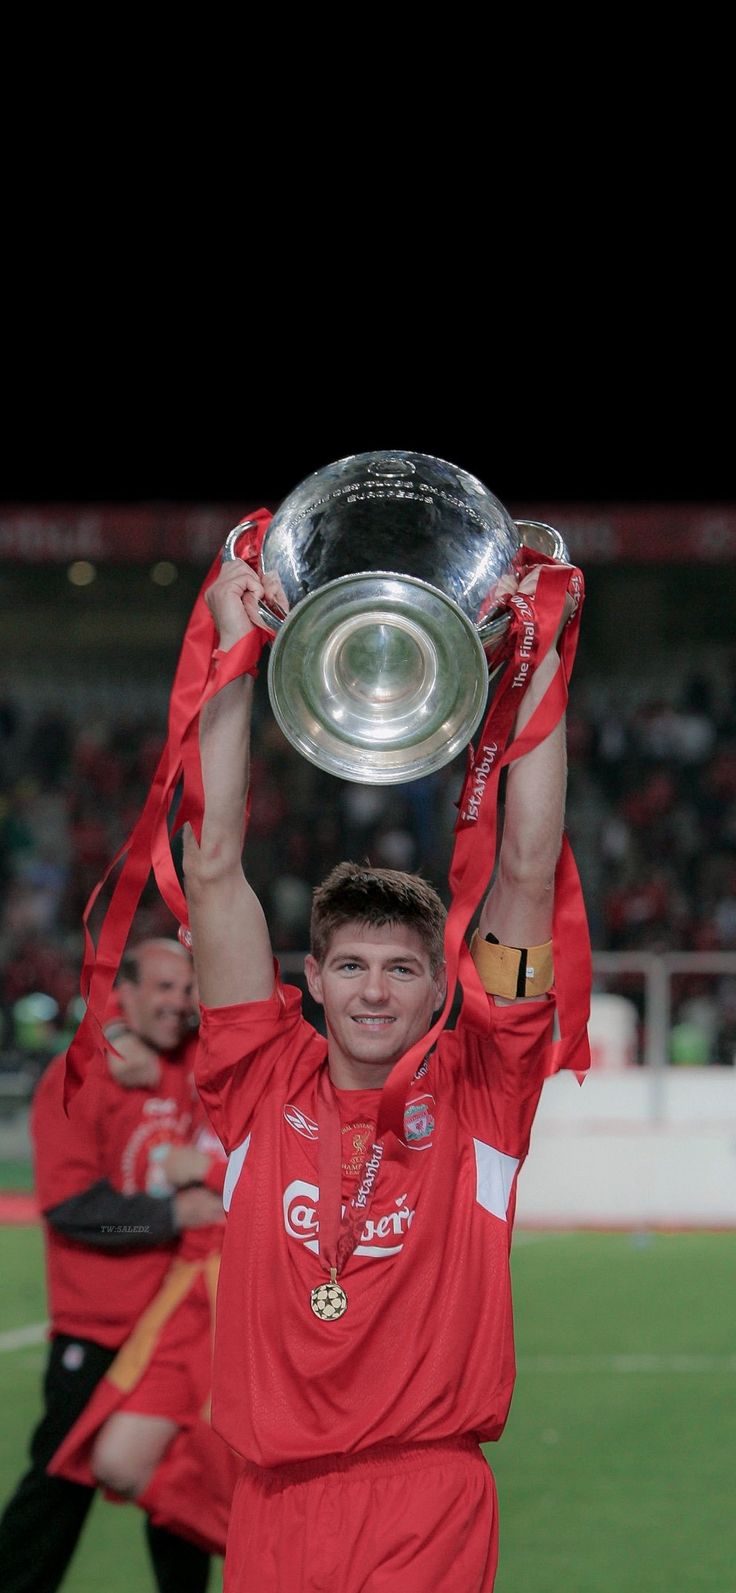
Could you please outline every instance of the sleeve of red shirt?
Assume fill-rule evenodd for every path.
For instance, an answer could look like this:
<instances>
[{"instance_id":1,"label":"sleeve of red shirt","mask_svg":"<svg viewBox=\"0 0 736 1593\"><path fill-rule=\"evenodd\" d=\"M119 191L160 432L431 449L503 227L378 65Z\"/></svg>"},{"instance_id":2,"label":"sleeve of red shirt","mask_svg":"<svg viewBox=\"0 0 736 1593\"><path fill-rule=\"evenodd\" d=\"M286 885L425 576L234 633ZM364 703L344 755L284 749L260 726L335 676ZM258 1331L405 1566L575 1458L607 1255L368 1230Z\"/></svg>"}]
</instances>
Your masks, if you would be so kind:
<instances>
[{"instance_id":1,"label":"sleeve of red shirt","mask_svg":"<svg viewBox=\"0 0 736 1593\"><path fill-rule=\"evenodd\" d=\"M460 1021L446 1048L442 1047L443 1069L437 1082L441 1091L449 1090L456 1103L459 1116L470 1133L521 1160L527 1154L532 1125L544 1081L549 1048L552 1040L555 1008L554 998L497 1005L490 997L491 1030L489 1035L481 1035Z\"/></svg>"},{"instance_id":2,"label":"sleeve of red shirt","mask_svg":"<svg viewBox=\"0 0 736 1593\"><path fill-rule=\"evenodd\" d=\"M195 1071L196 1085L213 1128L228 1154L239 1145L250 1131L255 1110L288 1054L289 1075L301 1067L307 1068L325 1054L325 1043L302 1016L300 990L279 983L268 1000L215 1008L202 1008Z\"/></svg>"},{"instance_id":3,"label":"sleeve of red shirt","mask_svg":"<svg viewBox=\"0 0 736 1593\"><path fill-rule=\"evenodd\" d=\"M109 1176L99 1149L99 1133L96 1128L102 1108L100 1080L95 1069L91 1069L82 1088L73 1099L67 1118L63 1105L64 1058L59 1055L48 1065L37 1088L32 1104L31 1123L36 1196L41 1211L51 1208Z\"/></svg>"},{"instance_id":4,"label":"sleeve of red shirt","mask_svg":"<svg viewBox=\"0 0 736 1593\"><path fill-rule=\"evenodd\" d=\"M227 1166L227 1161L221 1158L213 1157L203 1180L205 1186L218 1196L222 1197Z\"/></svg>"}]
</instances>

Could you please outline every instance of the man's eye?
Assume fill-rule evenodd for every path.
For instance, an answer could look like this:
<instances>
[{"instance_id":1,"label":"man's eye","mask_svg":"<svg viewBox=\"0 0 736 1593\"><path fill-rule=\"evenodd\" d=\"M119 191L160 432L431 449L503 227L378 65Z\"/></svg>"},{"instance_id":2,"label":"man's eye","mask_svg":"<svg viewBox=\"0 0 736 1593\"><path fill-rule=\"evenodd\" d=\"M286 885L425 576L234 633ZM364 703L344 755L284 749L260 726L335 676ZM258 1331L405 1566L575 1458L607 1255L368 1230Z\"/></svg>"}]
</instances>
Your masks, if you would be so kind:
<instances>
[{"instance_id":1,"label":"man's eye","mask_svg":"<svg viewBox=\"0 0 736 1593\"><path fill-rule=\"evenodd\" d=\"M398 974L410 976L414 971L406 965L397 964L399 965L394 965L393 971Z\"/></svg>"}]
</instances>

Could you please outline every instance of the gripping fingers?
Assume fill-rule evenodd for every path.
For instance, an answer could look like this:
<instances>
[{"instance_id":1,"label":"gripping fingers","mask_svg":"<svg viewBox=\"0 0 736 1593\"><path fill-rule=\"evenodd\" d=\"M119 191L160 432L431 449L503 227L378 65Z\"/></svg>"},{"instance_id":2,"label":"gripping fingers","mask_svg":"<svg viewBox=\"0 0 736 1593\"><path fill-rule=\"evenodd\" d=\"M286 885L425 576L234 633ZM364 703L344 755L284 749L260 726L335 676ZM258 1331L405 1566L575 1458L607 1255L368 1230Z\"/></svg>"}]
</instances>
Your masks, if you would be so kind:
<instances>
[{"instance_id":1,"label":"gripping fingers","mask_svg":"<svg viewBox=\"0 0 736 1593\"><path fill-rule=\"evenodd\" d=\"M228 646L254 626L261 623L257 615L257 602L263 591L262 583L254 571L244 561L236 559L225 563L215 580L205 593L205 601L212 615L222 643L223 637Z\"/></svg>"},{"instance_id":2,"label":"gripping fingers","mask_svg":"<svg viewBox=\"0 0 736 1593\"><path fill-rule=\"evenodd\" d=\"M251 567L245 566L247 574L244 578L245 586L242 597L243 605L247 615L253 625L268 630L268 622L259 611L258 604L262 601L273 611L277 618L287 613L289 606L279 577L274 573L268 573L261 579Z\"/></svg>"},{"instance_id":3,"label":"gripping fingers","mask_svg":"<svg viewBox=\"0 0 736 1593\"><path fill-rule=\"evenodd\" d=\"M263 581L265 600L272 609L285 615L289 612L289 604L279 577L276 571L264 574Z\"/></svg>"},{"instance_id":4,"label":"gripping fingers","mask_svg":"<svg viewBox=\"0 0 736 1593\"><path fill-rule=\"evenodd\" d=\"M260 614L258 606L262 600L277 616L288 613L288 604L278 576L272 573L263 577L241 558L224 561L216 579L206 592L205 599L221 634L225 634L230 639L242 632L244 619L248 626L269 630L268 620Z\"/></svg>"}]
</instances>

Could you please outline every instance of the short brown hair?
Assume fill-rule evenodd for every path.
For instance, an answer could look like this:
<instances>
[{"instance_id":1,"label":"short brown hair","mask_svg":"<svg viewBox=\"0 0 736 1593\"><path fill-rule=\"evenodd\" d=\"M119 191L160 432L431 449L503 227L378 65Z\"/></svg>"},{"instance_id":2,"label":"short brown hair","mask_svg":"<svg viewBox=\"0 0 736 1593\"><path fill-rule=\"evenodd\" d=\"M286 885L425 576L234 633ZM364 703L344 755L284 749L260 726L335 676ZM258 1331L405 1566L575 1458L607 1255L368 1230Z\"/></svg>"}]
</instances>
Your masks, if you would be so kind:
<instances>
[{"instance_id":1,"label":"short brown hair","mask_svg":"<svg viewBox=\"0 0 736 1593\"><path fill-rule=\"evenodd\" d=\"M311 951L318 963L322 963L327 955L332 938L340 927L353 921L376 929L390 924L400 924L413 929L418 933L429 956L432 974L436 975L444 960L444 932L446 909L433 886L416 874L342 861L314 891L311 920Z\"/></svg>"}]
</instances>

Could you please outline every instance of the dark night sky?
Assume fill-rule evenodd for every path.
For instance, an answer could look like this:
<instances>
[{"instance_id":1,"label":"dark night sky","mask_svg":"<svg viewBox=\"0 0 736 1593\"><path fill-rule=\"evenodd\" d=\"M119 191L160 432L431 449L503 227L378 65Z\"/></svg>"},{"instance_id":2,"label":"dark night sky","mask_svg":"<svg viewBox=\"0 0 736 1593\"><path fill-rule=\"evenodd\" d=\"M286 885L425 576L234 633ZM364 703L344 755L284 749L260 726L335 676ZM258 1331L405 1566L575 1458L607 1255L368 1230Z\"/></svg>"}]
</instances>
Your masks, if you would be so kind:
<instances>
[{"instance_id":1,"label":"dark night sky","mask_svg":"<svg viewBox=\"0 0 736 1593\"><path fill-rule=\"evenodd\" d=\"M629 351L615 363L593 346L583 363L550 362L541 351L536 371L528 354L512 365L466 343L463 361L456 364L449 343L441 360L418 363L411 352L369 358L367 339L358 357L333 360L297 349L268 363L243 357L173 361L152 343L127 361L104 347L99 358L23 364L5 392L8 401L0 475L0 498L5 502L165 501L275 504L312 471L344 455L379 448L407 448L442 456L474 473L510 507L526 502L736 501L736 483L727 402L691 368L654 361L653 369Z\"/></svg>"},{"instance_id":2,"label":"dark night sky","mask_svg":"<svg viewBox=\"0 0 736 1593\"><path fill-rule=\"evenodd\" d=\"M506 423L481 429L475 416L449 421L422 415L383 423L378 415L341 423L329 418L285 425L277 438L252 425L238 426L236 417L226 417L210 430L184 414L166 431L144 425L131 431L125 422L102 434L90 424L71 436L60 424L52 427L38 449L22 449L5 458L0 495L4 502L84 501L278 502L312 471L348 454L383 448L403 448L439 455L477 475L502 501L614 502L635 501L735 501L736 470L718 432L698 440L674 433L644 438L607 424L600 432L579 425L568 431L553 420L537 429Z\"/></svg>"},{"instance_id":3,"label":"dark night sky","mask_svg":"<svg viewBox=\"0 0 736 1593\"><path fill-rule=\"evenodd\" d=\"M561 229L519 258L506 246L503 263L481 247L480 210L473 254L450 237L407 225L397 242L390 230L370 227L357 256L336 227L318 240L286 229L276 241L238 245L225 215L216 236L203 232L206 269L195 250L201 225L194 209L186 236L170 231L165 205L149 237L137 210L111 239L95 233L85 254L75 231L50 245L46 216L40 211L41 249L26 230L14 240L15 282L4 298L0 500L10 502L277 502L312 471L346 454L387 447L436 453L470 470L505 502L736 501L731 419L732 293L718 292L718 251L671 246L684 239L664 233L650 252L620 228L607 203L602 251L588 232L588 214L570 240ZM692 257L707 256L707 284L700 284Z\"/></svg>"}]
</instances>

